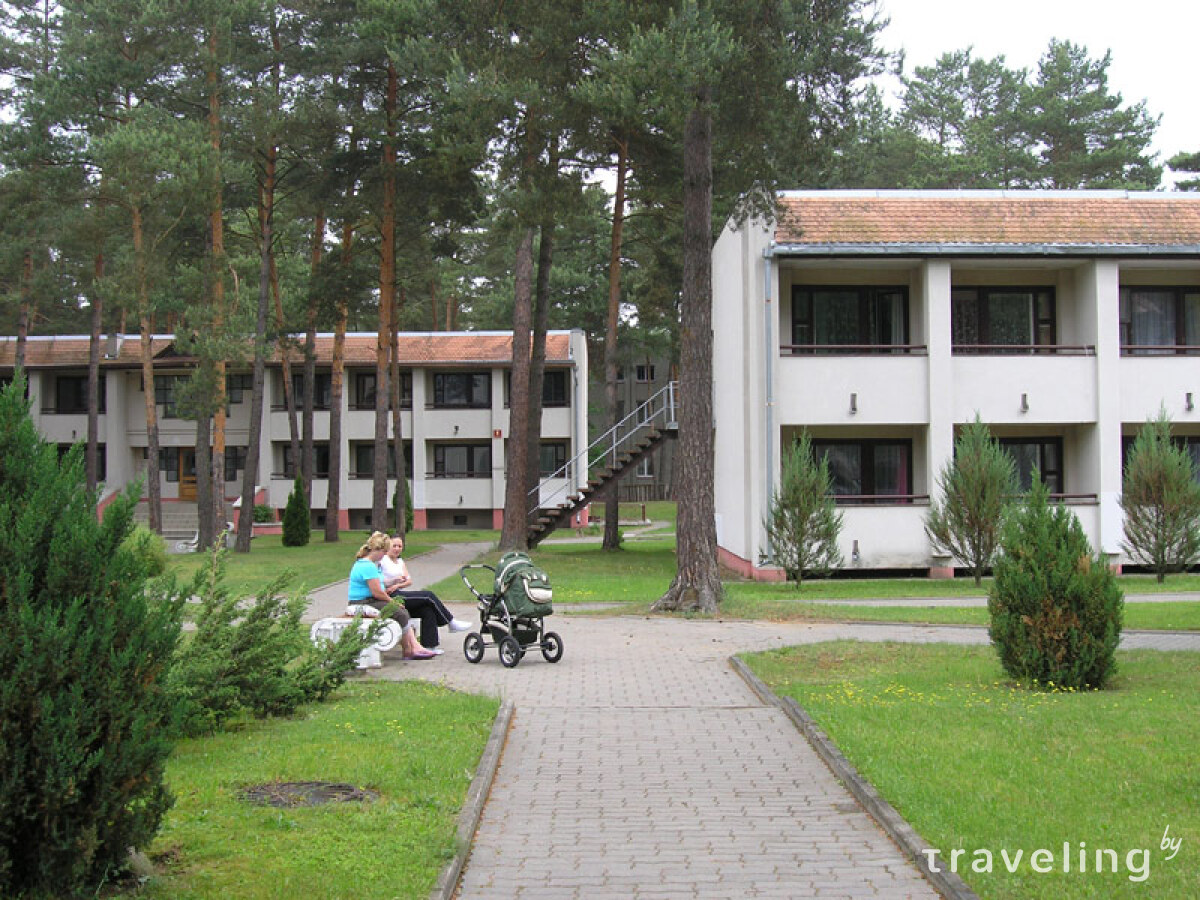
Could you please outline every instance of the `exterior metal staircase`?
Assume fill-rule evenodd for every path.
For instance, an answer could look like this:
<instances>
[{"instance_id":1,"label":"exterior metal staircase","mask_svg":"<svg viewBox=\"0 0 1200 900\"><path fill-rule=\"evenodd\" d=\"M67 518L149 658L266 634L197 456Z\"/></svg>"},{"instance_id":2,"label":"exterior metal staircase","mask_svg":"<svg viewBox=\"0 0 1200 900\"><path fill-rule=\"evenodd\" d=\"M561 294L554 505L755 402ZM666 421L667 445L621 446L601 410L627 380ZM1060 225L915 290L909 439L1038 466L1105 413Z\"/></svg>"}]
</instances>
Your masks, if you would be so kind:
<instances>
[{"instance_id":1,"label":"exterior metal staircase","mask_svg":"<svg viewBox=\"0 0 1200 900\"><path fill-rule=\"evenodd\" d=\"M667 440L676 438L678 434L677 406L678 382L670 382L555 472L546 477L529 494L531 504L527 537L529 546L534 547L555 529L568 523L577 512L606 490ZM578 488L574 474L578 465L588 466L589 478L585 486ZM550 489L555 482L563 482L558 488Z\"/></svg>"}]
</instances>

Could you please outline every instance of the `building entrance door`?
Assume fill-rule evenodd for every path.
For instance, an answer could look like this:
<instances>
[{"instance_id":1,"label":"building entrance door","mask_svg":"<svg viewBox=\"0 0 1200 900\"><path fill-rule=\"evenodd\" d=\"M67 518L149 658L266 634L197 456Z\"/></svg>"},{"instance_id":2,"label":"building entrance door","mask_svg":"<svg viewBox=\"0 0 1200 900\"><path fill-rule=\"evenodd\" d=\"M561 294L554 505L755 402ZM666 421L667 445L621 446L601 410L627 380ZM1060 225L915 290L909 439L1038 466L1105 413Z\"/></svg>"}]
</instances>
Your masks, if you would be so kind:
<instances>
[{"instance_id":1,"label":"building entrance door","mask_svg":"<svg viewBox=\"0 0 1200 900\"><path fill-rule=\"evenodd\" d=\"M195 448L181 448L178 455L179 465L179 499L185 501L196 501L197 497L195 456Z\"/></svg>"}]
</instances>

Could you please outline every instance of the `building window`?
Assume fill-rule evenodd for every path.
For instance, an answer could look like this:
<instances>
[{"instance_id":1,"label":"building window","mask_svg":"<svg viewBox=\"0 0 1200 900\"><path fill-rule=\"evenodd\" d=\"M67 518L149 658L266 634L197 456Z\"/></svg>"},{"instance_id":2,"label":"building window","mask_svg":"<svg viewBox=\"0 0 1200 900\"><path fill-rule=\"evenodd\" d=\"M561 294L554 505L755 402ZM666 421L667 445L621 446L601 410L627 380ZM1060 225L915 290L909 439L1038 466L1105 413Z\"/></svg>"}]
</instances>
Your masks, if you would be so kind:
<instances>
[{"instance_id":1,"label":"building window","mask_svg":"<svg viewBox=\"0 0 1200 900\"><path fill-rule=\"evenodd\" d=\"M1175 445L1186 449L1192 462L1194 479L1200 482L1200 436L1172 436L1172 441ZM1125 435L1122 439L1122 472L1127 468L1129 455L1136 439L1136 435Z\"/></svg>"},{"instance_id":2,"label":"building window","mask_svg":"<svg viewBox=\"0 0 1200 900\"><path fill-rule=\"evenodd\" d=\"M568 383L569 373L565 370L545 370L543 377L542 402L543 408L560 408L569 406ZM511 370L506 370L504 374L504 402L507 409L511 404Z\"/></svg>"},{"instance_id":3,"label":"building window","mask_svg":"<svg viewBox=\"0 0 1200 900\"><path fill-rule=\"evenodd\" d=\"M350 473L350 478L365 479L373 479L374 473L375 448L373 443L361 442L356 442L351 449L353 461L353 467ZM396 477L395 454L394 443L389 441L387 447L387 477L392 480ZM411 478L413 472L412 467L411 442L404 442L405 478Z\"/></svg>"},{"instance_id":4,"label":"building window","mask_svg":"<svg viewBox=\"0 0 1200 900\"><path fill-rule=\"evenodd\" d=\"M313 448L314 460L313 478L327 479L329 475L330 463L329 444L325 442L314 442ZM283 467L282 475L287 478L295 478L298 473L290 443L283 443L281 445Z\"/></svg>"},{"instance_id":5,"label":"building window","mask_svg":"<svg viewBox=\"0 0 1200 900\"><path fill-rule=\"evenodd\" d=\"M649 383L655 381L655 366L651 364L636 365L635 375L637 383Z\"/></svg>"},{"instance_id":6,"label":"building window","mask_svg":"<svg viewBox=\"0 0 1200 900\"><path fill-rule=\"evenodd\" d=\"M159 459L159 468L168 483L179 483L181 473L195 479L195 455L192 448L167 447L160 448Z\"/></svg>"},{"instance_id":7,"label":"building window","mask_svg":"<svg viewBox=\"0 0 1200 900\"><path fill-rule=\"evenodd\" d=\"M653 478L655 473L654 470L654 458L653 454L647 454L638 463L636 469L636 477L643 478Z\"/></svg>"},{"instance_id":8,"label":"building window","mask_svg":"<svg viewBox=\"0 0 1200 900\"><path fill-rule=\"evenodd\" d=\"M1055 295L1051 288L981 288L956 288L952 290L952 340L954 353L1006 353L1028 351L1036 347L1053 347L1056 343Z\"/></svg>"},{"instance_id":9,"label":"building window","mask_svg":"<svg viewBox=\"0 0 1200 900\"><path fill-rule=\"evenodd\" d=\"M893 352L893 348L905 349L908 341L908 290L901 287L850 286L844 287L820 287L794 286L792 294L792 345L789 349L794 353Z\"/></svg>"},{"instance_id":10,"label":"building window","mask_svg":"<svg viewBox=\"0 0 1200 900\"><path fill-rule=\"evenodd\" d=\"M227 401L229 405L239 404L243 402L245 394L250 394L253 390L253 375L249 373L240 373L227 375L226 382Z\"/></svg>"},{"instance_id":11,"label":"building window","mask_svg":"<svg viewBox=\"0 0 1200 900\"><path fill-rule=\"evenodd\" d=\"M88 410L88 375L59 375L54 378L53 396L53 404L43 404L42 412L50 414L86 414ZM99 376L98 399L98 413L106 413L106 376L102 371Z\"/></svg>"},{"instance_id":12,"label":"building window","mask_svg":"<svg viewBox=\"0 0 1200 900\"><path fill-rule=\"evenodd\" d=\"M1038 471L1049 494L1060 495L1064 494L1063 451L1063 443L1061 438L1002 438L999 441L1000 446L1012 456L1016 465L1019 487L1021 491L1028 491L1032 487L1034 470Z\"/></svg>"},{"instance_id":13,"label":"building window","mask_svg":"<svg viewBox=\"0 0 1200 900\"><path fill-rule=\"evenodd\" d=\"M569 406L568 381L569 373L565 370L549 370L544 373L543 392L543 407L565 407Z\"/></svg>"},{"instance_id":14,"label":"building window","mask_svg":"<svg viewBox=\"0 0 1200 900\"><path fill-rule=\"evenodd\" d=\"M438 478L491 478L491 444L439 444L434 447L434 470L431 477Z\"/></svg>"},{"instance_id":15,"label":"building window","mask_svg":"<svg viewBox=\"0 0 1200 900\"><path fill-rule=\"evenodd\" d=\"M315 411L329 411L331 403L332 375L327 372L315 372L313 400L313 407ZM304 385L303 372L292 370L292 387L293 401L298 411L303 409ZM286 409L286 403L272 404L272 411L281 411Z\"/></svg>"},{"instance_id":16,"label":"building window","mask_svg":"<svg viewBox=\"0 0 1200 900\"><path fill-rule=\"evenodd\" d=\"M832 494L844 503L885 503L911 499L912 491L911 477L912 459L911 441L904 439L866 439L856 440L814 439L811 444L817 460L827 460L833 486Z\"/></svg>"},{"instance_id":17,"label":"building window","mask_svg":"<svg viewBox=\"0 0 1200 900\"><path fill-rule=\"evenodd\" d=\"M557 475L561 477L567 461L567 444L563 442L543 442L540 446L539 469L539 475L544 478L553 475Z\"/></svg>"},{"instance_id":18,"label":"building window","mask_svg":"<svg viewBox=\"0 0 1200 900\"><path fill-rule=\"evenodd\" d=\"M376 375L374 371L357 373L354 380L354 390L351 409L359 410L374 410L376 399ZM412 372L400 372L400 401L402 409L411 409L412 401ZM387 408L391 408L390 400Z\"/></svg>"},{"instance_id":19,"label":"building window","mask_svg":"<svg viewBox=\"0 0 1200 900\"><path fill-rule=\"evenodd\" d=\"M156 375L154 378L155 404L161 407L161 414L164 419L178 418L178 397L181 386L189 377L185 375Z\"/></svg>"},{"instance_id":20,"label":"building window","mask_svg":"<svg viewBox=\"0 0 1200 900\"><path fill-rule=\"evenodd\" d=\"M246 468L248 448L239 446L227 446L225 452L225 478L227 483L237 482Z\"/></svg>"},{"instance_id":21,"label":"building window","mask_svg":"<svg viewBox=\"0 0 1200 900\"><path fill-rule=\"evenodd\" d=\"M491 374L486 372L477 373L434 373L434 408L491 408Z\"/></svg>"},{"instance_id":22,"label":"building window","mask_svg":"<svg viewBox=\"0 0 1200 900\"><path fill-rule=\"evenodd\" d=\"M1124 287L1120 294L1120 339L1122 352L1127 355L1151 355L1200 352L1200 288L1140 287Z\"/></svg>"}]
</instances>

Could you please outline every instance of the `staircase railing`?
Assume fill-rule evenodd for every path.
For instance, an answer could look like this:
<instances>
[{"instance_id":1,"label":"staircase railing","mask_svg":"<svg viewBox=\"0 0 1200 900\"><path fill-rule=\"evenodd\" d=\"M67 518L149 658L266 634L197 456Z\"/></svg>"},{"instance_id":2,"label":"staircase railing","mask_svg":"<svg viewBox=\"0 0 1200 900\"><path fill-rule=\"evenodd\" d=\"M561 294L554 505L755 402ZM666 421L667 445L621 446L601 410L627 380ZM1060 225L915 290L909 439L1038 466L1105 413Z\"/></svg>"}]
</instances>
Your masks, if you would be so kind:
<instances>
[{"instance_id":1,"label":"staircase railing","mask_svg":"<svg viewBox=\"0 0 1200 900\"><path fill-rule=\"evenodd\" d=\"M673 429L677 427L677 408L678 382L671 381L609 429L590 443L587 447L554 472L544 478L527 495L533 498L533 505L529 510L530 515L545 506L561 505L552 501L565 494L568 498L579 489L571 476L580 461L585 461L585 470L590 470L591 465L607 461L613 466L617 458L625 449L633 446L642 435L654 428ZM544 486L558 479L565 479L565 483L544 497L540 494Z\"/></svg>"}]
</instances>

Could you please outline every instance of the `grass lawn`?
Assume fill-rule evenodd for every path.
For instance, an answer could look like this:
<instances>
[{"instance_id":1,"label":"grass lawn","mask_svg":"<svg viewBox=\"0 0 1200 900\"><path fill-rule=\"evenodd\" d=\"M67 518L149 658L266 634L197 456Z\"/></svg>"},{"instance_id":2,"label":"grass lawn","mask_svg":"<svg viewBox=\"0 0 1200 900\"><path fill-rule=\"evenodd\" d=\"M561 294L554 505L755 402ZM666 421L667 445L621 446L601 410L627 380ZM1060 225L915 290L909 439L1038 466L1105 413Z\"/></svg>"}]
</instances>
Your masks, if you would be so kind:
<instances>
[{"instance_id":1,"label":"grass lawn","mask_svg":"<svg viewBox=\"0 0 1200 900\"><path fill-rule=\"evenodd\" d=\"M922 606L916 597L912 605L879 607L839 605L821 602L821 597L807 587L798 593L792 585L743 583L726 584L726 599L721 608L721 615L735 618L768 619L779 621L828 621L893 622L960 625L988 625L987 607ZM1200 630L1200 600L1175 602L1126 604L1124 626L1129 629ZM875 582L851 582L860 588L860 598L879 596L870 591Z\"/></svg>"},{"instance_id":2,"label":"grass lawn","mask_svg":"<svg viewBox=\"0 0 1200 900\"><path fill-rule=\"evenodd\" d=\"M289 588L311 590L348 577L355 555L369 532L343 532L339 543L324 543L322 531L314 531L309 544L302 547L283 547L281 535L260 535L252 540L250 554L230 552L226 558L226 583L235 595L253 595L281 571L290 570L294 576ZM410 532L406 537L405 559L409 559L445 543L475 541L495 541L499 533L492 531L447 530ZM204 553L169 556L169 568L182 580L191 577L203 562Z\"/></svg>"},{"instance_id":3,"label":"grass lawn","mask_svg":"<svg viewBox=\"0 0 1200 900\"><path fill-rule=\"evenodd\" d=\"M1179 898L1200 896L1200 774L1194 762L1200 717L1200 653L1119 652L1119 671L1110 690L1080 693L1033 692L1007 682L991 648L837 642L754 654L746 661L777 694L791 696L811 714L853 764L946 860L959 847L958 873L987 900L1052 900L1100 897ZM1052 852L1054 873L1041 874L1031 869L1029 856L1040 847ZM1096 849L1117 850L1118 872L1113 875L1111 857L1103 857L1105 874L1095 874ZM1160 844L1168 827L1171 839L1183 839L1177 855L1168 862ZM1025 851L1015 874L1010 874L999 852ZM972 870L986 861L977 850L990 850L994 861L991 875ZM1062 873L1063 843L1072 850L1070 873ZM1080 843L1087 845L1087 873L1078 871Z\"/></svg>"},{"instance_id":4,"label":"grass lawn","mask_svg":"<svg viewBox=\"0 0 1200 900\"><path fill-rule=\"evenodd\" d=\"M356 681L345 686L333 701L308 708L293 720L250 721L240 730L180 743L169 761L166 779L177 800L149 852L162 872L139 893L139 897L202 900L233 897L249 900L304 896L315 898L424 897L431 891L442 867L456 850L456 819L499 707L496 700L452 692L420 682L399 683ZM248 785L293 781L328 781L377 790L379 797L369 802L281 809L251 805L237 796Z\"/></svg>"}]
</instances>

